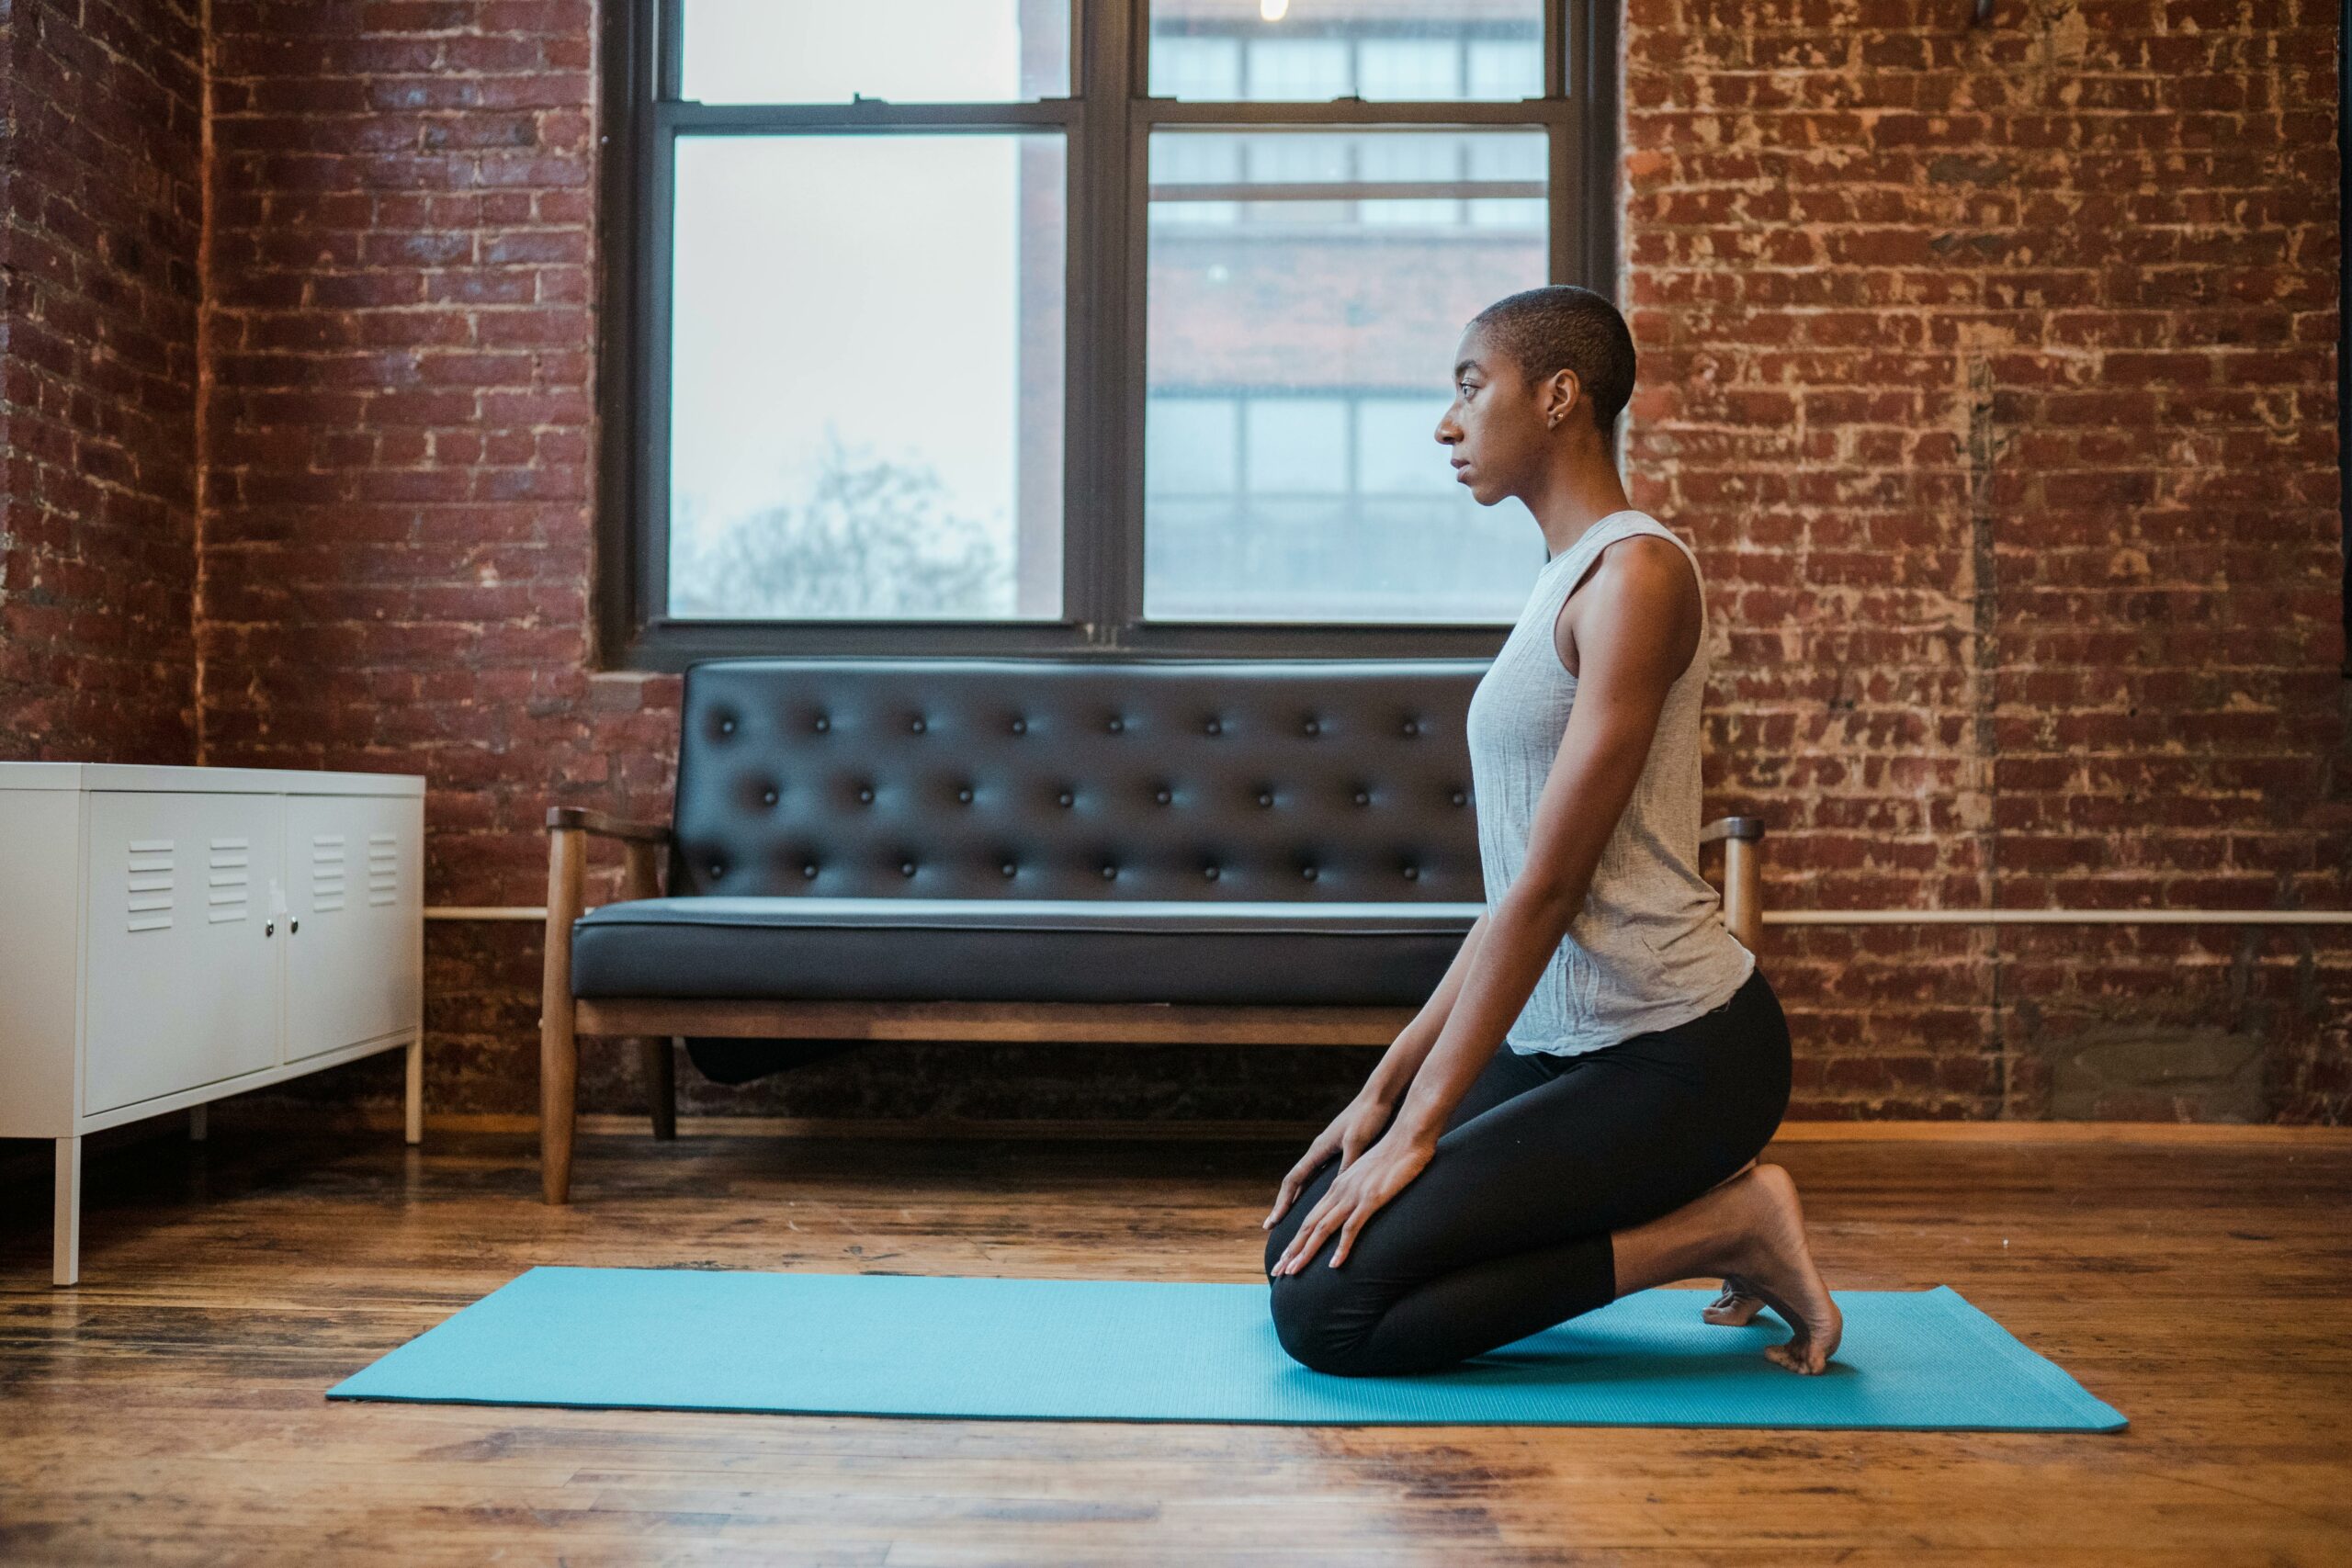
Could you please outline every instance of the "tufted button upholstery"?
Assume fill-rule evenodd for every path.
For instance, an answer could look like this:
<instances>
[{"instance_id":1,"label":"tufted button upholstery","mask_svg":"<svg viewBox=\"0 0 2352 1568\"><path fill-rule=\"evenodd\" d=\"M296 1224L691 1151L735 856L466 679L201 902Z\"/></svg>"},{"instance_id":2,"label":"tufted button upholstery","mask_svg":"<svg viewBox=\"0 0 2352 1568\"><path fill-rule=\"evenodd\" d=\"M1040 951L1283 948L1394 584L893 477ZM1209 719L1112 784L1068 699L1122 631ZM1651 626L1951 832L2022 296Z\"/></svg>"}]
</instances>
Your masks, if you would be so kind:
<instances>
[{"instance_id":1,"label":"tufted button upholstery","mask_svg":"<svg viewBox=\"0 0 2352 1568\"><path fill-rule=\"evenodd\" d=\"M1416 1003L1427 1000L1484 901L1463 723L1487 660L1268 661L1086 657L1065 659L718 659L691 664L684 681L670 897L591 910L574 928L574 992L582 996L971 997ZM1128 909L1164 912L1133 931L1118 925ZM1049 908L1060 911L1045 931L1016 917Z\"/></svg>"},{"instance_id":2,"label":"tufted button upholstery","mask_svg":"<svg viewBox=\"0 0 2352 1568\"><path fill-rule=\"evenodd\" d=\"M1463 719L1487 660L1278 661L1079 658L1057 660L750 658L697 660L684 681L672 889L676 895L810 896L808 865L825 863L825 897L907 897L905 860L922 865L926 897L1001 898L1015 862L1023 897L1334 900L1483 902ZM948 794L966 809L942 813Z\"/></svg>"}]
</instances>

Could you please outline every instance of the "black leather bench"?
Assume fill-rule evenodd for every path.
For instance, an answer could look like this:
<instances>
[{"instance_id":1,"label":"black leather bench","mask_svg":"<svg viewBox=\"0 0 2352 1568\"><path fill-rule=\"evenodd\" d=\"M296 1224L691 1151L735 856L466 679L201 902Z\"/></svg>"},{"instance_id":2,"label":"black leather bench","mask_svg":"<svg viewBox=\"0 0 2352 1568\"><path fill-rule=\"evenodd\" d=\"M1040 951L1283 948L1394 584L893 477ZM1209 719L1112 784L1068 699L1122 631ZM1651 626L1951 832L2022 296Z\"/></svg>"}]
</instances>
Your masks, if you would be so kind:
<instances>
[{"instance_id":1,"label":"black leather bench","mask_svg":"<svg viewBox=\"0 0 2352 1568\"><path fill-rule=\"evenodd\" d=\"M672 1037L698 1053L724 1042L888 1038L1389 1043L1428 1000L1484 906L1464 716L1487 660L1261 661L1094 659L752 659L704 660L685 671L673 822L626 823L582 807L552 807L542 1044L542 1179L548 1202L567 1201L579 1035L637 1036L643 1042L656 1136L674 1135ZM583 909L584 835L619 839L628 856L621 900ZM1729 867L1736 890L1744 884L1753 941L1753 856ZM1761 825L1728 818L1707 834L1753 842Z\"/></svg>"}]
</instances>

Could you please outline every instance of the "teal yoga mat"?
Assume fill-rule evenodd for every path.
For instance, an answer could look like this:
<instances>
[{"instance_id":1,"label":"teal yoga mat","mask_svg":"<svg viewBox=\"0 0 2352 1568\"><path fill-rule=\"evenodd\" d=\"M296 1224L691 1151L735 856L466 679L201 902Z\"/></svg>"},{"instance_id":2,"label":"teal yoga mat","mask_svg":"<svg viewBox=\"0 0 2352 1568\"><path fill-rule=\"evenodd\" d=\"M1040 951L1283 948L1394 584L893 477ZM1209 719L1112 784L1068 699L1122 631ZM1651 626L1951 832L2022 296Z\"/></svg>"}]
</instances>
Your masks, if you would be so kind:
<instances>
[{"instance_id":1,"label":"teal yoga mat","mask_svg":"<svg viewBox=\"0 0 2352 1568\"><path fill-rule=\"evenodd\" d=\"M1735 1330L1701 1322L1703 1291L1643 1292L1436 1374L1351 1379L1310 1371L1287 1357L1272 1328L1266 1284L535 1267L330 1390L334 1399L971 1417L1325 1424L1491 1424L2009 1430L2115 1430L2126 1420L1952 1291L1839 1292L1845 1339L1825 1374L1801 1378L1765 1360L1761 1349L1788 1337L1775 1319Z\"/></svg>"}]
</instances>

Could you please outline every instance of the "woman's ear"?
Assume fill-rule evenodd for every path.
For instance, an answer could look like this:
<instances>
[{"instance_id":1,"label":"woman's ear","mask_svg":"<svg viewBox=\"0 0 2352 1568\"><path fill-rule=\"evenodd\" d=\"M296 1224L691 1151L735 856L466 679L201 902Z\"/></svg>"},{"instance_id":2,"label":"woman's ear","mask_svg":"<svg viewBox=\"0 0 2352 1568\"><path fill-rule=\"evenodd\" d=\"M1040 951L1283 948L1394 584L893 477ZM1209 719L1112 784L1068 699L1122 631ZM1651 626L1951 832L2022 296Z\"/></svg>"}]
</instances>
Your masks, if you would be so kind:
<instances>
[{"instance_id":1,"label":"woman's ear","mask_svg":"<svg viewBox=\"0 0 2352 1568\"><path fill-rule=\"evenodd\" d=\"M1577 407L1581 396L1580 381L1573 368L1563 367L1547 379L1545 386L1545 420L1548 430L1556 432L1565 419Z\"/></svg>"}]
</instances>

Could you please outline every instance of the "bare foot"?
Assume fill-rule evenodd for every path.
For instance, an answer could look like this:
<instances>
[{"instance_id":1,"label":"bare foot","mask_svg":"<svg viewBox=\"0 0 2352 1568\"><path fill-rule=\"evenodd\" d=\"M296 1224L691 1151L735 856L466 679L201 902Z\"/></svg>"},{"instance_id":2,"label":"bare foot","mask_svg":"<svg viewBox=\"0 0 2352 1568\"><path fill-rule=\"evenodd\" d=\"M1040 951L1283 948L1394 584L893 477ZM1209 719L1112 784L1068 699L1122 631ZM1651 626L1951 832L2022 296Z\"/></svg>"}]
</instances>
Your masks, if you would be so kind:
<instances>
[{"instance_id":1,"label":"bare foot","mask_svg":"<svg viewBox=\"0 0 2352 1568\"><path fill-rule=\"evenodd\" d=\"M1702 1310L1702 1320L1713 1325L1744 1326L1763 1308L1765 1303L1736 1276L1725 1276L1723 1280L1722 1294ZM1745 1175L1756 1168L1757 1160L1752 1158L1716 1186L1720 1187Z\"/></svg>"},{"instance_id":2,"label":"bare foot","mask_svg":"<svg viewBox=\"0 0 2352 1568\"><path fill-rule=\"evenodd\" d=\"M1792 1339L1766 1349L1766 1357L1794 1372L1818 1374L1842 1338L1842 1315L1813 1260L1804 1235L1802 1211L1793 1179L1779 1165L1762 1164L1724 1189L1725 1197L1736 1195L1743 1210L1736 1266L1724 1273L1792 1325Z\"/></svg>"},{"instance_id":3,"label":"bare foot","mask_svg":"<svg viewBox=\"0 0 2352 1568\"><path fill-rule=\"evenodd\" d=\"M1722 1293L1702 1310L1702 1320L1713 1325L1745 1326L1764 1306L1764 1301L1751 1290L1739 1276L1724 1277Z\"/></svg>"}]
</instances>

